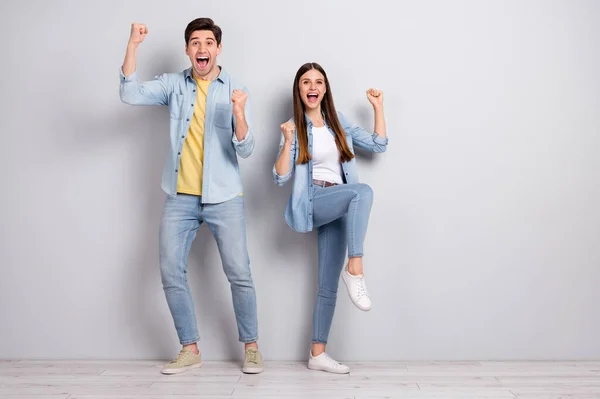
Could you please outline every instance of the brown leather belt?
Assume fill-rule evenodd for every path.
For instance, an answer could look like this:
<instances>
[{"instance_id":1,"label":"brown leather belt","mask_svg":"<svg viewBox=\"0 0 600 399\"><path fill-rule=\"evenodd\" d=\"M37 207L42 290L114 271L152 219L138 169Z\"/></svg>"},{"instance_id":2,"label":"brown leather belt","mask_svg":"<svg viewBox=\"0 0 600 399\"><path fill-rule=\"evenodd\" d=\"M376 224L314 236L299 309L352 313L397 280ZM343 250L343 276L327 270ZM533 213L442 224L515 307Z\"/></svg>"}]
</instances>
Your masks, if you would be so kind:
<instances>
[{"instance_id":1,"label":"brown leather belt","mask_svg":"<svg viewBox=\"0 0 600 399\"><path fill-rule=\"evenodd\" d=\"M313 179L313 184L322 187L329 187L334 186L339 184L335 183L334 183L326 181Z\"/></svg>"}]
</instances>

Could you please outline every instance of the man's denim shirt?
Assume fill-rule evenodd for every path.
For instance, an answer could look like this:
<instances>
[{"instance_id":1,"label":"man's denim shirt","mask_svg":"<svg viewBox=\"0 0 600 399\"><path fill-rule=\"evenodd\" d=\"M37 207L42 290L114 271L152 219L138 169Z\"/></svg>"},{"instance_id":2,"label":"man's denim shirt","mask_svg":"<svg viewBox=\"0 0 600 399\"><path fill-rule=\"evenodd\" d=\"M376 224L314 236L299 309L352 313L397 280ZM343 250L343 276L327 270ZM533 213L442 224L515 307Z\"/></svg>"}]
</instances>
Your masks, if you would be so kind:
<instances>
[{"instance_id":1,"label":"man's denim shirt","mask_svg":"<svg viewBox=\"0 0 600 399\"><path fill-rule=\"evenodd\" d=\"M238 89L248 93L247 89L231 78L225 70L221 69L219 76L210 83L206 103L206 111L204 131L204 162L202 188L202 203L220 203L234 198L243 192L237 157L247 158L252 152L255 144L254 136L252 131L249 95L246 102L245 115L249 130L241 142L237 140L235 133L235 121L231 99L232 90ZM161 187L169 195L177 195L178 172L183 144L187 136L195 105L197 85L190 68L179 73L164 74L146 82L138 82L137 71L126 77L120 69L120 97L123 102L133 105L161 105L169 107L170 121L170 149L165 167L163 171Z\"/></svg>"},{"instance_id":2,"label":"man's denim shirt","mask_svg":"<svg viewBox=\"0 0 600 399\"><path fill-rule=\"evenodd\" d=\"M273 171L275 184L282 186L295 174L292 190L284 215L286 222L290 227L299 232L307 232L313 230L313 163L311 158L307 164L297 164L299 154L297 133L291 148L290 171L284 176L278 175L274 166ZM374 133L370 133L360 127L349 122L339 111L337 114L341 125L346 135L346 139L350 149L354 154L354 146L372 152L385 152L389 140ZM344 181L348 184L359 183L355 158L349 161L341 163ZM312 145L313 141L312 130L313 126L310 120L306 117L309 152L312 158ZM282 133L279 149L280 154L284 144L284 138ZM332 135L335 134L325 120L325 124Z\"/></svg>"}]
</instances>

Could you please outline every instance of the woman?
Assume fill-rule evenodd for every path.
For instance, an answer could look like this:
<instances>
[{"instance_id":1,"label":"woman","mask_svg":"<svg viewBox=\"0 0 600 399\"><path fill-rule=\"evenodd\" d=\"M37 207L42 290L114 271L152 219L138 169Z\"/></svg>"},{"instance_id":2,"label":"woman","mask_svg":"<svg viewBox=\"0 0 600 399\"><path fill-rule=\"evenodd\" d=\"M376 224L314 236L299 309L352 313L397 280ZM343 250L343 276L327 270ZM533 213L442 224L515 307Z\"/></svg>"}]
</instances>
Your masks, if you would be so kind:
<instances>
[{"instance_id":1,"label":"woman","mask_svg":"<svg viewBox=\"0 0 600 399\"><path fill-rule=\"evenodd\" d=\"M298 70L293 83L294 118L281 125L282 135L279 152L273 171L276 184L283 185L295 174L292 192L284 216L289 226L300 233L318 229L318 257L319 261L318 294L313 314L313 328L312 347L307 368L335 373L349 373L348 367L332 359L325 351L335 307L340 273L353 303L361 310L367 311L372 307L364 280L362 259L364 242L373 196L370 186L358 182L353 146L372 152L385 152L387 141L383 107L383 93L374 89L367 90L367 98L374 108L375 122L374 133L370 133L346 120L341 113L336 112L328 79L322 67L316 63L306 63ZM347 250L348 266L342 272Z\"/></svg>"}]
</instances>

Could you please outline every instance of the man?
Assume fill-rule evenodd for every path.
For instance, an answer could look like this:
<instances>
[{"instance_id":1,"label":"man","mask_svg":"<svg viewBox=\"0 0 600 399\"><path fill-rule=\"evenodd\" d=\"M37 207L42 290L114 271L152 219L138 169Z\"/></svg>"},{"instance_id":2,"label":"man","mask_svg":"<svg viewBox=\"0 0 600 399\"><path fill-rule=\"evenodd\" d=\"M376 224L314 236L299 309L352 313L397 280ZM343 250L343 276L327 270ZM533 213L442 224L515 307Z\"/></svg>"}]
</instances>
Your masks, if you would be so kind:
<instances>
[{"instance_id":1,"label":"man","mask_svg":"<svg viewBox=\"0 0 600 399\"><path fill-rule=\"evenodd\" d=\"M254 137L251 129L248 91L233 79L216 62L222 50L222 31L210 18L198 18L189 23L185 31L186 52L191 62L191 67L179 73L165 74L147 82L139 82L136 71L136 51L149 32L144 24L133 23L121 74L120 95L123 102L134 105L163 105L169 107L170 121L170 150L162 178L162 188L168 195L163 212L159 236L160 267L162 283L168 304L182 348L178 356L161 370L165 374L175 374L201 366L201 358L197 343L199 339L194 306L187 279L187 261L191 245L201 224L206 223L216 239L224 270L230 284L240 340L245 346L243 373L261 373L265 367L257 345L258 332L255 291L251 275L247 250L242 186L237 157L247 158L254 149Z\"/></svg>"}]
</instances>

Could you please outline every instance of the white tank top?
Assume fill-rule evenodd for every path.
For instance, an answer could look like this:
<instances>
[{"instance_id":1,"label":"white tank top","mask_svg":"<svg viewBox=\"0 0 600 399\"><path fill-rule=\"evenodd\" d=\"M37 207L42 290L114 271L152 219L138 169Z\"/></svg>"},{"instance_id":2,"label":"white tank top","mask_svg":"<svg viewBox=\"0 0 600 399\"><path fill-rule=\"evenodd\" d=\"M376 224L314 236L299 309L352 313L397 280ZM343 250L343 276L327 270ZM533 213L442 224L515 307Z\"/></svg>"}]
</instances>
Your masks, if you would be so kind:
<instances>
[{"instance_id":1,"label":"white tank top","mask_svg":"<svg viewBox=\"0 0 600 399\"><path fill-rule=\"evenodd\" d=\"M325 125L324 127L312 127L313 145L312 157L313 165L313 179L327 181L332 183L343 184L341 163L340 162L340 155L336 145L334 136Z\"/></svg>"}]
</instances>

